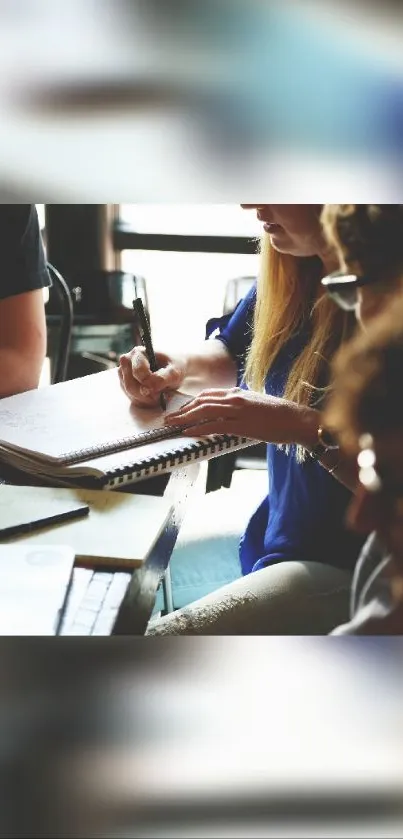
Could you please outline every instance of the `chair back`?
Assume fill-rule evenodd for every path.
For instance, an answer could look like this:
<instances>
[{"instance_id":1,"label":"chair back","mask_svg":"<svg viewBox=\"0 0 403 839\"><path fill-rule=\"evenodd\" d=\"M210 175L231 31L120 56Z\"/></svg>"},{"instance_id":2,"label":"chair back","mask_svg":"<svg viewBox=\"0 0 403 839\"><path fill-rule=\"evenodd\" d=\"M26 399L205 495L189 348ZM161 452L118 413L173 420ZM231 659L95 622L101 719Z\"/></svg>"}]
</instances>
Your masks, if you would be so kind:
<instances>
[{"instance_id":1,"label":"chair back","mask_svg":"<svg viewBox=\"0 0 403 839\"><path fill-rule=\"evenodd\" d=\"M47 267L52 283L49 300L52 301L52 311L58 310L58 314L47 314L48 340L48 349L50 357L51 377L51 383L55 384L65 381L70 350L73 321L73 302L70 290L67 283L61 274L49 261Z\"/></svg>"},{"instance_id":2,"label":"chair back","mask_svg":"<svg viewBox=\"0 0 403 839\"><path fill-rule=\"evenodd\" d=\"M223 309L223 314L226 315L232 313L235 309L237 305L246 295L256 281L256 276L242 276L236 278L230 279L227 284L225 294Z\"/></svg>"}]
</instances>

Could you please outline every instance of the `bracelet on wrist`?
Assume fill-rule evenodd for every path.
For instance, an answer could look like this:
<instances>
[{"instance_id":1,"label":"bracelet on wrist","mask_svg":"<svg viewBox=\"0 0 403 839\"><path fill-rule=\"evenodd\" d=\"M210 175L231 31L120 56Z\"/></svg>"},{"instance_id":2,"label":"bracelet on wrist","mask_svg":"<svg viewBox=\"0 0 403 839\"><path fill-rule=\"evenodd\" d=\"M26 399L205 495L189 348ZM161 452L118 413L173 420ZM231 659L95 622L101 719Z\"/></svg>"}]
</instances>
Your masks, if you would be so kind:
<instances>
[{"instance_id":1,"label":"bracelet on wrist","mask_svg":"<svg viewBox=\"0 0 403 839\"><path fill-rule=\"evenodd\" d=\"M324 456L330 452L336 452L340 451L340 447L335 437L326 429L321 425L319 425L316 445L309 452L311 457L315 460L321 460Z\"/></svg>"},{"instance_id":2,"label":"bracelet on wrist","mask_svg":"<svg viewBox=\"0 0 403 839\"><path fill-rule=\"evenodd\" d=\"M328 474L330 475L334 475L338 470L340 466L340 458L338 458L337 463L332 467L333 468L327 469Z\"/></svg>"}]
</instances>

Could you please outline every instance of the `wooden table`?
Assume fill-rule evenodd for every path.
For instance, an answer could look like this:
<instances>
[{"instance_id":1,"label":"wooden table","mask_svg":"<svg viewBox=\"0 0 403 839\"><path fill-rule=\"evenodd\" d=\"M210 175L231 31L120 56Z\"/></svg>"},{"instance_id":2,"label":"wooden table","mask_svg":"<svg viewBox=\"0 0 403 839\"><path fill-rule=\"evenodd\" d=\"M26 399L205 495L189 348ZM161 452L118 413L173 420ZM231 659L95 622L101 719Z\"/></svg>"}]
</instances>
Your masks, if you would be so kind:
<instances>
[{"instance_id":1,"label":"wooden table","mask_svg":"<svg viewBox=\"0 0 403 839\"><path fill-rule=\"evenodd\" d=\"M155 605L157 591L161 582L165 583L165 595L169 612L173 608L169 601L169 587L165 574L169 575L169 564L185 513L188 501L194 490L201 464L195 463L174 470L170 475L162 476L127 487L125 492L153 495L164 495L173 506L168 522L143 566L131 573L118 570L112 573L79 567L74 568L72 585L61 634L84 636L132 635L139 636L144 635ZM17 483L22 481L13 480L8 472L2 471L0 482ZM105 598L105 584L109 585Z\"/></svg>"},{"instance_id":2,"label":"wooden table","mask_svg":"<svg viewBox=\"0 0 403 839\"><path fill-rule=\"evenodd\" d=\"M172 511L166 527L155 545L144 565L133 573L117 616L113 629L113 635L144 635L154 607L157 591L161 582L167 573L169 578L169 564L184 517L189 499L194 489L200 468L200 464L195 463L175 470L171 475L164 493L165 497L169 499L172 505ZM169 589L165 588L165 598L169 601ZM171 611L171 603L167 602L168 610Z\"/></svg>"}]
</instances>

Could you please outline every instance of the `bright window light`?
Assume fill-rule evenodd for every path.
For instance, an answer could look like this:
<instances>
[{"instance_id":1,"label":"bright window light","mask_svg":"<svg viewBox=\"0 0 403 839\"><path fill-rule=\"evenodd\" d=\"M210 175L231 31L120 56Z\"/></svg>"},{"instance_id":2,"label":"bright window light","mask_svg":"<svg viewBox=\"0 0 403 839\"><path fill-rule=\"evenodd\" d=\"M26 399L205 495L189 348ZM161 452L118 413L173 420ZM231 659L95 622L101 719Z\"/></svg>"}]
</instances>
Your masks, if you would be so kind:
<instances>
[{"instance_id":1,"label":"bright window light","mask_svg":"<svg viewBox=\"0 0 403 839\"><path fill-rule=\"evenodd\" d=\"M232 279L245 276L257 276L259 260L258 254L247 255L198 253L177 253L153 251L125 251L122 255L122 266L124 270L140 275L146 279L154 341L157 348L177 349L192 346L204 340L205 326L208 319L222 314L227 283ZM230 235L256 237L260 236L260 227L253 212L245 212L236 204L209 205L127 204L121 206L121 218L139 232L193 235Z\"/></svg>"}]
</instances>

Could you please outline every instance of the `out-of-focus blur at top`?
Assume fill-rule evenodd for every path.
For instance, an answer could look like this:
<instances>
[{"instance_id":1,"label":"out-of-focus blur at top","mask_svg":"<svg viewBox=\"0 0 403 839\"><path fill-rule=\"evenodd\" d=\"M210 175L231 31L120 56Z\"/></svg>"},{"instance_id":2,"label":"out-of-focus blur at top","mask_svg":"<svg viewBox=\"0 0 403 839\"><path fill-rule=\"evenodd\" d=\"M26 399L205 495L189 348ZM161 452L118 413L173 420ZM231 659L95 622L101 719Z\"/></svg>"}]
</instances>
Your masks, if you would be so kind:
<instances>
[{"instance_id":1,"label":"out-of-focus blur at top","mask_svg":"<svg viewBox=\"0 0 403 839\"><path fill-rule=\"evenodd\" d=\"M398 201L403 185L403 165L400 159L403 125L403 59L400 47L402 21L401 4L323 0L219 0L0 0L0 114L3 123L0 150L0 186L36 200L155 201L211 201L256 200L256 196L292 200L344 200L347 192L356 200Z\"/></svg>"}]
</instances>

